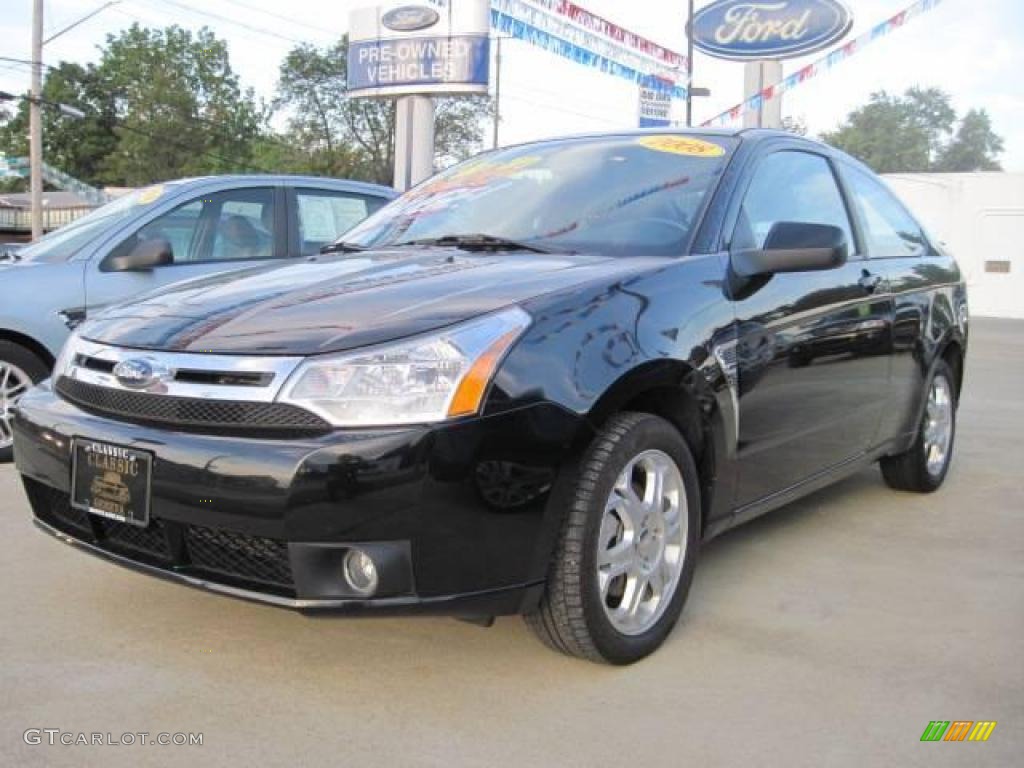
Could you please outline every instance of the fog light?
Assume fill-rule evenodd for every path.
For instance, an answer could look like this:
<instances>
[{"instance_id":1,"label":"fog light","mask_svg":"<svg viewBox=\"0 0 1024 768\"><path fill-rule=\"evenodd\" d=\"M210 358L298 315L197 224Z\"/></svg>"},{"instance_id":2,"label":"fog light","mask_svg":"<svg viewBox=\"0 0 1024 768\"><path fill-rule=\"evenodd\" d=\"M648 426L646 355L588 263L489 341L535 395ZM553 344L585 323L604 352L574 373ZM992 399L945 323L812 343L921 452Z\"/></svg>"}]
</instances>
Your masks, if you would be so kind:
<instances>
[{"instance_id":1,"label":"fog light","mask_svg":"<svg viewBox=\"0 0 1024 768\"><path fill-rule=\"evenodd\" d=\"M353 590L361 595L371 595L376 591L378 584L378 578L377 569L371 557L361 550L352 548L348 551L344 559L344 573L347 583Z\"/></svg>"}]
</instances>

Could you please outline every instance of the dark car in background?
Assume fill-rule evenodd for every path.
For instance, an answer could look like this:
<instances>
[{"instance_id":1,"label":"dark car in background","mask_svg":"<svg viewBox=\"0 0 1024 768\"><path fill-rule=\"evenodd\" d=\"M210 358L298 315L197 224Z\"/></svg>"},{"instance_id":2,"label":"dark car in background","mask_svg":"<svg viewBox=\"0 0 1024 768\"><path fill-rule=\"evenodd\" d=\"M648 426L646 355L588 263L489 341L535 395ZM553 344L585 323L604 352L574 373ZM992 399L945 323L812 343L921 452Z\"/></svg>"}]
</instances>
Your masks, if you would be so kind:
<instances>
[{"instance_id":1,"label":"dark car in background","mask_svg":"<svg viewBox=\"0 0 1024 768\"><path fill-rule=\"evenodd\" d=\"M28 246L0 246L0 461L10 460L12 447L9 411L24 390L46 377L71 328L98 308L128 299L176 281L313 254L396 196L391 188L351 181L292 176L243 175L187 179L155 185L127 194Z\"/></svg>"},{"instance_id":2,"label":"dark car in background","mask_svg":"<svg viewBox=\"0 0 1024 768\"><path fill-rule=\"evenodd\" d=\"M655 650L675 625L688 592L702 541L877 462L891 487L922 492L937 490L950 467L968 332L967 296L959 269L872 172L836 150L789 134L767 131L588 135L500 149L444 171L367 219L318 258L193 281L98 314L80 327L62 351L52 379L23 396L13 421L17 461L39 528L84 551L178 582L303 611L434 612L481 620L519 612L551 648L594 660L627 664Z\"/></svg>"}]
</instances>

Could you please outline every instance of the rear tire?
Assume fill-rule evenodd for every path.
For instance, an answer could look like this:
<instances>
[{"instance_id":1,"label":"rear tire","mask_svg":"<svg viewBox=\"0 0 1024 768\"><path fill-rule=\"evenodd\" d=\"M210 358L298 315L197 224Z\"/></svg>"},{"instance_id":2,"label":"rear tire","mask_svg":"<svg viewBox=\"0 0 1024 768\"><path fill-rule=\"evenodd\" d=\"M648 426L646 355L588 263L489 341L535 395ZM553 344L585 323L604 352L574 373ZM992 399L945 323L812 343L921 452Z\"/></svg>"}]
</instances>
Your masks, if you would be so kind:
<instances>
[{"instance_id":1,"label":"rear tire","mask_svg":"<svg viewBox=\"0 0 1024 768\"><path fill-rule=\"evenodd\" d=\"M913 447L901 454L883 458L879 464L886 483L893 489L923 493L932 493L943 484L951 463L955 441L957 394L953 372L945 360L938 360L935 365L925 387L925 405Z\"/></svg>"},{"instance_id":2,"label":"rear tire","mask_svg":"<svg viewBox=\"0 0 1024 768\"><path fill-rule=\"evenodd\" d=\"M689 448L677 430L665 420L647 413L621 413L611 418L584 455L550 568L544 594L537 609L524 617L530 627L547 646L572 656L613 664L630 664L655 651L670 633L680 614L693 577L699 540L700 498L697 470Z\"/></svg>"},{"instance_id":3,"label":"rear tire","mask_svg":"<svg viewBox=\"0 0 1024 768\"><path fill-rule=\"evenodd\" d=\"M29 387L45 379L51 373L48 365L34 353L24 347L9 341L0 340L0 463L10 462L13 456L13 441L10 408Z\"/></svg>"}]
</instances>

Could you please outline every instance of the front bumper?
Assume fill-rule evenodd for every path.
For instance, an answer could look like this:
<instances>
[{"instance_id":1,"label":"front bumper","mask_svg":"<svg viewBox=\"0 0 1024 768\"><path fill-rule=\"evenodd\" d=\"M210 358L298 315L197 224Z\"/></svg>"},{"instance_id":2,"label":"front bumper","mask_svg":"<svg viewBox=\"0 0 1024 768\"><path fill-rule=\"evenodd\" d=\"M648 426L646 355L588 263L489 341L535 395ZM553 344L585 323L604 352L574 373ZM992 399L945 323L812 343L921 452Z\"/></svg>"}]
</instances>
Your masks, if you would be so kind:
<instances>
[{"instance_id":1,"label":"front bumper","mask_svg":"<svg viewBox=\"0 0 1024 768\"><path fill-rule=\"evenodd\" d=\"M84 551L170 580L226 594L302 610L425 612L467 615L516 613L529 608L538 597L558 525L559 505L553 501L560 468L585 427L582 420L548 403L436 427L338 431L323 436L288 440L230 437L169 431L93 415L63 400L45 384L22 397L14 422L15 454L39 528ZM144 529L98 518L70 507L71 440L81 436L153 452L151 525ZM371 553L380 566L381 586L371 598L355 595L342 578L342 558L353 545Z\"/></svg>"}]
</instances>

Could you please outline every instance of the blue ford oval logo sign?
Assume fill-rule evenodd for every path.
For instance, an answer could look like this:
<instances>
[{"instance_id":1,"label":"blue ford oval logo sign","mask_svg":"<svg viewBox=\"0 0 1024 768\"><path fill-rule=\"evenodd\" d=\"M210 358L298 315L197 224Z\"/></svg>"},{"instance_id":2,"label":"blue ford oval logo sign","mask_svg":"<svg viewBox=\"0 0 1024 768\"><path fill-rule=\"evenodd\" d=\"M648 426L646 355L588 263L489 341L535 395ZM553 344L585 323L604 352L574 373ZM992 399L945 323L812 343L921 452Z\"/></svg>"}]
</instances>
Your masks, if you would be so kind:
<instances>
[{"instance_id":1,"label":"blue ford oval logo sign","mask_svg":"<svg viewBox=\"0 0 1024 768\"><path fill-rule=\"evenodd\" d=\"M431 8L422 6L403 6L384 13L381 22L384 26L392 30L402 32L410 32L425 29L434 25L441 19L437 11Z\"/></svg>"},{"instance_id":2,"label":"blue ford oval logo sign","mask_svg":"<svg viewBox=\"0 0 1024 768\"><path fill-rule=\"evenodd\" d=\"M719 0L695 13L692 32L695 47L714 57L738 60L783 59L797 57L826 47L841 39L849 32L853 22L851 12L838 0Z\"/></svg>"},{"instance_id":3,"label":"blue ford oval logo sign","mask_svg":"<svg viewBox=\"0 0 1024 768\"><path fill-rule=\"evenodd\" d=\"M155 382L158 378L157 374L152 365L144 359L128 359L120 362L113 368L113 375L121 385L129 388L138 389L146 388Z\"/></svg>"}]
</instances>

